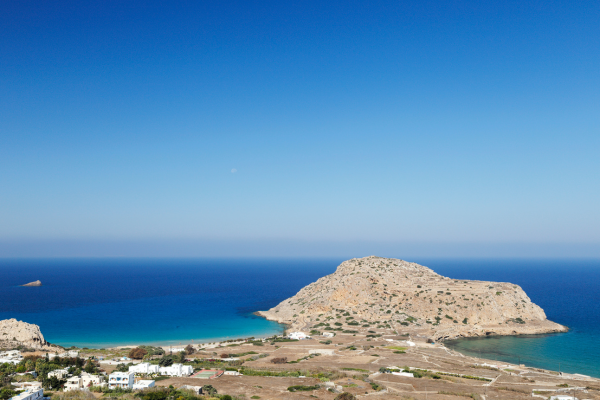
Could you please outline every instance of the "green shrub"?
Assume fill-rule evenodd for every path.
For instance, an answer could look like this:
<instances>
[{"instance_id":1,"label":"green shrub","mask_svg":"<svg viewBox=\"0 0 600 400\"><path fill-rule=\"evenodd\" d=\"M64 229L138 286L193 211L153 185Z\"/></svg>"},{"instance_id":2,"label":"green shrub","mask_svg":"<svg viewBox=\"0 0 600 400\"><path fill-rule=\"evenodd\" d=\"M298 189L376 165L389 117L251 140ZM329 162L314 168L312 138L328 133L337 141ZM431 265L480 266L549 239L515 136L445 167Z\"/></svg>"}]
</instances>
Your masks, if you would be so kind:
<instances>
[{"instance_id":1,"label":"green shrub","mask_svg":"<svg viewBox=\"0 0 600 400\"><path fill-rule=\"evenodd\" d=\"M216 395L218 393L216 388L215 388L211 385L203 385L202 388L203 394L208 394L206 395L212 396Z\"/></svg>"},{"instance_id":2,"label":"green shrub","mask_svg":"<svg viewBox=\"0 0 600 400\"><path fill-rule=\"evenodd\" d=\"M295 385L287 388L287 390L291 392L302 391L309 391L318 390L320 386L318 385L311 386L303 385Z\"/></svg>"}]
</instances>

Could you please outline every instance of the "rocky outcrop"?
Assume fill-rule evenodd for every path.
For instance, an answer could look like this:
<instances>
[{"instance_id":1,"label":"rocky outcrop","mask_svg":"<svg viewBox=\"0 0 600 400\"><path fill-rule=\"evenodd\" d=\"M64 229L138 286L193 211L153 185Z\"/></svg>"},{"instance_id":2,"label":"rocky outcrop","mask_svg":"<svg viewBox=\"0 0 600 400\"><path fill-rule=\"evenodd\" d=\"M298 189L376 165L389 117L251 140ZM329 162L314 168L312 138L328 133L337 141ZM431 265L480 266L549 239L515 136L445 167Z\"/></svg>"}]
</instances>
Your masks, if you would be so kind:
<instances>
[{"instance_id":1,"label":"rocky outcrop","mask_svg":"<svg viewBox=\"0 0 600 400\"><path fill-rule=\"evenodd\" d=\"M38 286L42 286L42 284L40 280L35 280L37 281L31 282L20 286L31 287Z\"/></svg>"},{"instance_id":2,"label":"rocky outcrop","mask_svg":"<svg viewBox=\"0 0 600 400\"><path fill-rule=\"evenodd\" d=\"M35 349L52 349L51 344L45 340L38 325L18 321L14 319L0 320L0 347L5 348L15 348L18 346L22 346Z\"/></svg>"},{"instance_id":3,"label":"rocky outcrop","mask_svg":"<svg viewBox=\"0 0 600 400\"><path fill-rule=\"evenodd\" d=\"M343 262L333 274L323 277L300 290L297 294L269 310L256 313L266 318L289 325L291 329L311 329L349 331L365 331L374 329L422 334L437 340L474 336L529 334L567 331L566 327L547 320L544 311L530 300L520 287L511 283L459 280L443 277L427 267L397 259L389 259L372 256Z\"/></svg>"}]
</instances>

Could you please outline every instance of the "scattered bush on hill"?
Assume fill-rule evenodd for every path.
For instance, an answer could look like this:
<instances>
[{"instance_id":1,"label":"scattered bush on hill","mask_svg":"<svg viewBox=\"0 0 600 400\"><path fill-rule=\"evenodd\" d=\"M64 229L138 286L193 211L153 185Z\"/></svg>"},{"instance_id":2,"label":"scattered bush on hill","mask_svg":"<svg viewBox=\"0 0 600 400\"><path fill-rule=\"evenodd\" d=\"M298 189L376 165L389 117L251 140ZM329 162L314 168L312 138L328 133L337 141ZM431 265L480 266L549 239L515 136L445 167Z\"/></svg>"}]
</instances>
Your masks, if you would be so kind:
<instances>
[{"instance_id":1,"label":"scattered bush on hill","mask_svg":"<svg viewBox=\"0 0 600 400\"><path fill-rule=\"evenodd\" d=\"M353 394L346 392L344 392L339 394L333 399L336 400L356 400L356 398Z\"/></svg>"},{"instance_id":2,"label":"scattered bush on hill","mask_svg":"<svg viewBox=\"0 0 600 400\"><path fill-rule=\"evenodd\" d=\"M287 390L291 392L302 391L309 391L318 390L320 386L318 385L311 386L301 385L295 385L287 388Z\"/></svg>"},{"instance_id":3,"label":"scattered bush on hill","mask_svg":"<svg viewBox=\"0 0 600 400\"><path fill-rule=\"evenodd\" d=\"M274 358L270 360L271 363L276 364L283 364L287 363L287 357L277 357L279 358Z\"/></svg>"}]
</instances>

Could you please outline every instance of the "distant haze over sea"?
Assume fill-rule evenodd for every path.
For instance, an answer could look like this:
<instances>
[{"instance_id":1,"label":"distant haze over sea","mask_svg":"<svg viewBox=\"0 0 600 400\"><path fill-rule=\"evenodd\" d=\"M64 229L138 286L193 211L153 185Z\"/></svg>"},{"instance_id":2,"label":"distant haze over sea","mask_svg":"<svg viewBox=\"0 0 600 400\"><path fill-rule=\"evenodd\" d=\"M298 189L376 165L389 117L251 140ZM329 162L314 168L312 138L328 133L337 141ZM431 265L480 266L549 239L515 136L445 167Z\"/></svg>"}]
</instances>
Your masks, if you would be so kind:
<instances>
[{"instance_id":1,"label":"distant haze over sea","mask_svg":"<svg viewBox=\"0 0 600 400\"><path fill-rule=\"evenodd\" d=\"M269 257L290 258L296 257L309 258L333 258L338 260L373 255L384 257L393 257L397 254L403 254L403 258L474 258L600 258L600 244L591 242L504 242L466 241L448 242L438 241L332 240L317 238L312 240L292 239L206 239L200 238L121 240L83 239L79 240L59 239L0 239L0 257L172 257L261 258Z\"/></svg>"}]
</instances>

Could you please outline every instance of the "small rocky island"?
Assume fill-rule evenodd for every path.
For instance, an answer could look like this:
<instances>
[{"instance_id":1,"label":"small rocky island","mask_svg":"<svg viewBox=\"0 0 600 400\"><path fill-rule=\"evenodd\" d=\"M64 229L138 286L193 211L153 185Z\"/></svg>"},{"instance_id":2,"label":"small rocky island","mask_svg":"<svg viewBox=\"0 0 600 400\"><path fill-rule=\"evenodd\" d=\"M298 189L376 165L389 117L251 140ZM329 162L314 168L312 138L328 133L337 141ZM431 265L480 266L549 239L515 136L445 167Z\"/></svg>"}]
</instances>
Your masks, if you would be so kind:
<instances>
[{"instance_id":1,"label":"small rocky island","mask_svg":"<svg viewBox=\"0 0 600 400\"><path fill-rule=\"evenodd\" d=\"M262 311L257 314L271 320L286 324L293 330L324 330L357 333L381 327L391 332L419 334L436 341L464 337L500 335L536 334L568 331L566 327L548 320L543 310L531 301L521 287L512 283L458 280L442 276L425 266L401 260L372 256L343 262L333 274L323 277L300 290L297 294L267 311Z\"/></svg>"},{"instance_id":2,"label":"small rocky island","mask_svg":"<svg viewBox=\"0 0 600 400\"><path fill-rule=\"evenodd\" d=\"M20 286L28 287L31 287L42 286L42 284L40 280L35 280L37 281L31 282Z\"/></svg>"}]
</instances>

